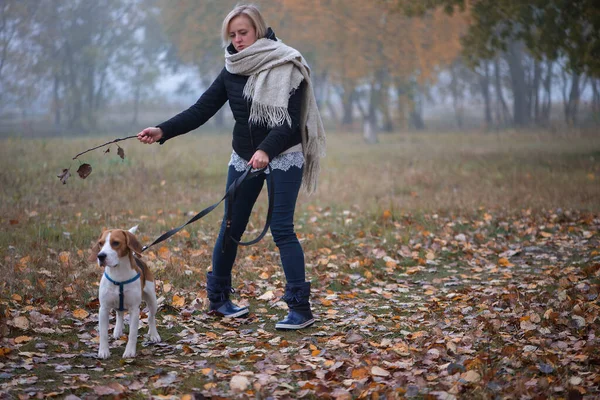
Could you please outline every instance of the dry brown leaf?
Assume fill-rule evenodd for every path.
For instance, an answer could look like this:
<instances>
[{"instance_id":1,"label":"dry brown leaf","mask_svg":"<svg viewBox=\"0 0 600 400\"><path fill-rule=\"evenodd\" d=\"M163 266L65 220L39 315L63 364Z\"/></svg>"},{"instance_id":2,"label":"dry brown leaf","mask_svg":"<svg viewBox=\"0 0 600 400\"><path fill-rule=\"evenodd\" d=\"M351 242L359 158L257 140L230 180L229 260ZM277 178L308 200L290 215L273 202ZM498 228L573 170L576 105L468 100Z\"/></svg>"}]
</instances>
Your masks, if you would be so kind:
<instances>
[{"instance_id":1,"label":"dry brown leaf","mask_svg":"<svg viewBox=\"0 0 600 400\"><path fill-rule=\"evenodd\" d=\"M369 376L369 373L367 369L365 368L356 368L358 369L353 369L351 375L352 379L354 379L358 380L363 379Z\"/></svg>"},{"instance_id":2,"label":"dry brown leaf","mask_svg":"<svg viewBox=\"0 0 600 400\"><path fill-rule=\"evenodd\" d=\"M481 377L477 372L473 370L469 370L461 375L461 378L470 383L476 383L480 381Z\"/></svg>"},{"instance_id":3,"label":"dry brown leaf","mask_svg":"<svg viewBox=\"0 0 600 400\"><path fill-rule=\"evenodd\" d=\"M89 315L89 314L86 310L82 309L75 309L77 310L73 311L73 316L76 318L80 319L84 319L88 317Z\"/></svg>"},{"instance_id":4,"label":"dry brown leaf","mask_svg":"<svg viewBox=\"0 0 600 400\"><path fill-rule=\"evenodd\" d=\"M17 344L19 344L31 341L34 338L27 336L19 336L15 338L14 341Z\"/></svg>"},{"instance_id":5,"label":"dry brown leaf","mask_svg":"<svg viewBox=\"0 0 600 400\"><path fill-rule=\"evenodd\" d=\"M173 295L172 301L172 305L175 307L181 308L182 307L185 305L185 298L177 295Z\"/></svg>"}]
</instances>

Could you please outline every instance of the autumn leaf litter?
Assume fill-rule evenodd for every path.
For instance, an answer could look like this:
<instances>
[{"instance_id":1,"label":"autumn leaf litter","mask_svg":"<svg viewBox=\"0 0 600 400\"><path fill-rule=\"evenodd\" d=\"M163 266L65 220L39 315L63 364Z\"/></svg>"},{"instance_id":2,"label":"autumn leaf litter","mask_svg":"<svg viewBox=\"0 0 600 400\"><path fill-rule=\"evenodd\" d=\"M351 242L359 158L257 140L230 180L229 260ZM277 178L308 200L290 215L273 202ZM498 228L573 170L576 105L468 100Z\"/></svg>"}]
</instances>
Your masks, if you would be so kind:
<instances>
[{"instance_id":1,"label":"autumn leaf litter","mask_svg":"<svg viewBox=\"0 0 600 400\"><path fill-rule=\"evenodd\" d=\"M256 271L257 278L238 284L240 300L253 303L250 318L230 321L214 319L203 312L207 302L202 290L187 293L168 283L158 282L162 308L157 319L165 342L153 345L141 337L136 360L119 360L127 337L111 340L111 357L106 363L97 359L97 302L54 305L17 295L1 299L8 334L0 343L0 393L14 393L23 398L39 396L124 396L135 391L145 395L183 395L190 392L207 397L350 398L429 396L433 398L486 397L534 397L538 395L590 399L600 395L599 311L600 263L598 226L599 216L560 210L536 216L527 211L512 216L496 215L483 211L470 218L384 214L378 218L377 227L335 232L330 225L335 218L319 209L303 219L315 235L323 233L323 248L307 248L306 257L314 287L312 303L319 321L312 328L297 332L280 332L273 329L274 322L286 312L281 289L262 277L271 271ZM152 250L149 259L158 267L165 257L183 256L181 247L169 246L168 251ZM147 333L145 314L140 332ZM65 262L84 255L71 254Z\"/></svg>"}]
</instances>

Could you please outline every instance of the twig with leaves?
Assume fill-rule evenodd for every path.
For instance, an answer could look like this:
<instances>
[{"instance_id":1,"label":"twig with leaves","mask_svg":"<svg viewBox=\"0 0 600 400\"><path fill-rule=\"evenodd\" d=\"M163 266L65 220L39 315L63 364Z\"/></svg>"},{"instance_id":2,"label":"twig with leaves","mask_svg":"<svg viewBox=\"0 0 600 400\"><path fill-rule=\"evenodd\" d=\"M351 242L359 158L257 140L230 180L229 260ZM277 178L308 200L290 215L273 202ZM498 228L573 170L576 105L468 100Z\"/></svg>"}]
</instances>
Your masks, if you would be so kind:
<instances>
[{"instance_id":1,"label":"twig with leaves","mask_svg":"<svg viewBox=\"0 0 600 400\"><path fill-rule=\"evenodd\" d=\"M84 154L102 147L125 140L133 138L137 138L137 135L135 135L122 138L118 138L114 140L95 147L91 148L80 153L73 157L73 160L79 160L78 157ZM92 170L91 164L86 163L82 163L79 167L77 171L78 175L83 179L87 178L91 174ZM69 168L63 169L63 171L57 176L63 184L66 184L67 179L71 176L70 169L70 165ZM125 158L125 154L124 149L117 144L118 149L117 154L123 159ZM104 152L105 154L110 152L110 147Z\"/></svg>"}]
</instances>

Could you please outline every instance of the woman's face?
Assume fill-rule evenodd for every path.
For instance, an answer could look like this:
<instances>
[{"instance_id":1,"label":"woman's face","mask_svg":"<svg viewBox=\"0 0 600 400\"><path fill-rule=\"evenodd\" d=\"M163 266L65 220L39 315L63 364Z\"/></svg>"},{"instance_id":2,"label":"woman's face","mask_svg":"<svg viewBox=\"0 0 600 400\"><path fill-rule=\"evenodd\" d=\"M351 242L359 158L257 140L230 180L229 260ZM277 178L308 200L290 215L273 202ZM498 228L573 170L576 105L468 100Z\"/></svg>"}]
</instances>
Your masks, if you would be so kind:
<instances>
[{"instance_id":1,"label":"woman's face","mask_svg":"<svg viewBox=\"0 0 600 400\"><path fill-rule=\"evenodd\" d=\"M248 17L244 15L239 15L231 20L229 24L229 36L234 47L238 52L250 46L257 40L256 35L256 31Z\"/></svg>"}]
</instances>

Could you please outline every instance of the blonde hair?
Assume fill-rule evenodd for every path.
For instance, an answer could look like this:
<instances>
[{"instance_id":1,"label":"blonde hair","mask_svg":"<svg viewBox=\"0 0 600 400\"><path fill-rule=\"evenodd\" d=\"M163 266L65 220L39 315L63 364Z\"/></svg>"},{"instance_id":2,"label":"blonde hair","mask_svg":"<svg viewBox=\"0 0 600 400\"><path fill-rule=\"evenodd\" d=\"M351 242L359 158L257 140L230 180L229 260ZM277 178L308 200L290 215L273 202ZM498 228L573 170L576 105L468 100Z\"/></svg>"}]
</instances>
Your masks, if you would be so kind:
<instances>
[{"instance_id":1,"label":"blonde hair","mask_svg":"<svg viewBox=\"0 0 600 400\"><path fill-rule=\"evenodd\" d=\"M267 26L257 6L253 4L243 4L235 7L225 18L222 25L222 40L224 48L230 44L229 30L230 21L239 16L243 15L249 18L256 32L257 40L266 36L267 30Z\"/></svg>"}]
</instances>

